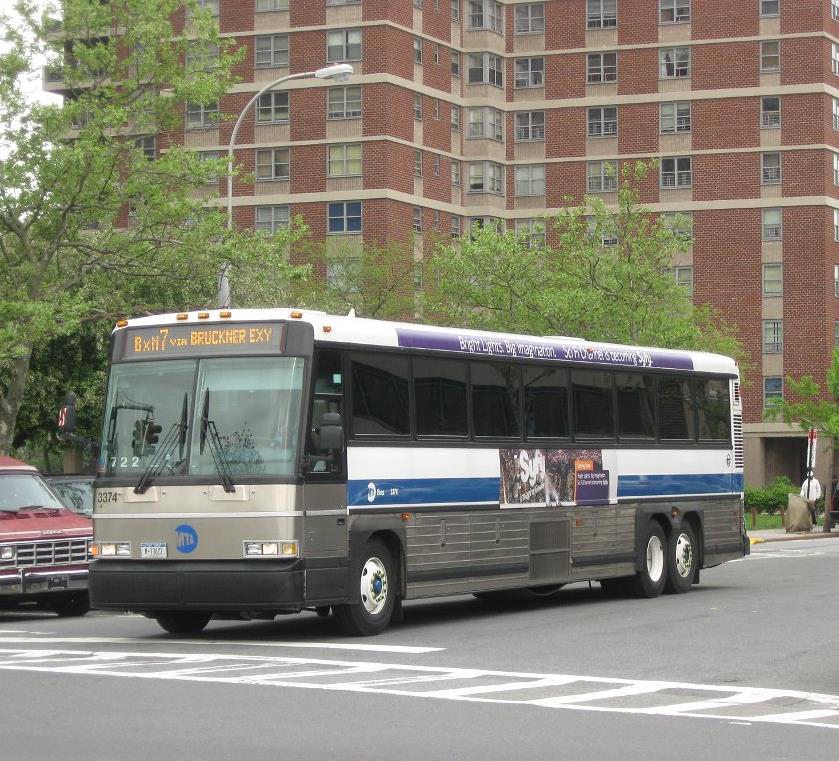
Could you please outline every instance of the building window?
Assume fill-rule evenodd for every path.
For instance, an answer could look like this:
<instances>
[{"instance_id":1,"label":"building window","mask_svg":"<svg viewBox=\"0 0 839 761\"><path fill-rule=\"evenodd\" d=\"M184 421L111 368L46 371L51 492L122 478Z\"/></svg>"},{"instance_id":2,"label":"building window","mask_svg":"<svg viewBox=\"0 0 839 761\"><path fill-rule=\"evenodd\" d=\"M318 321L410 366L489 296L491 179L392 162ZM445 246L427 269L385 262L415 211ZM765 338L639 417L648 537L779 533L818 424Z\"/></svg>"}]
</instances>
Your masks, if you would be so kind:
<instances>
[{"instance_id":1,"label":"building window","mask_svg":"<svg viewBox=\"0 0 839 761\"><path fill-rule=\"evenodd\" d=\"M468 54L468 83L473 84L478 84L482 83L491 84L499 87L503 87L503 73L504 69L501 57L490 53Z\"/></svg>"},{"instance_id":2,"label":"building window","mask_svg":"<svg viewBox=\"0 0 839 761\"><path fill-rule=\"evenodd\" d=\"M257 123L275 123L288 121L290 117L289 106L289 92L269 92L260 96L257 102L256 117Z\"/></svg>"},{"instance_id":3,"label":"building window","mask_svg":"<svg viewBox=\"0 0 839 761\"><path fill-rule=\"evenodd\" d=\"M587 83L600 83L613 82L617 81L617 53L591 53L587 55Z\"/></svg>"},{"instance_id":4,"label":"building window","mask_svg":"<svg viewBox=\"0 0 839 761\"><path fill-rule=\"evenodd\" d=\"M839 349L839 321L835 321L834 326L834 347Z\"/></svg>"},{"instance_id":5,"label":"building window","mask_svg":"<svg viewBox=\"0 0 839 761\"><path fill-rule=\"evenodd\" d=\"M432 102L433 106L433 117L435 120L439 120L440 116L439 99L434 98Z\"/></svg>"},{"instance_id":6,"label":"building window","mask_svg":"<svg viewBox=\"0 0 839 761\"><path fill-rule=\"evenodd\" d=\"M763 320L763 353L781 353L783 349L783 321L778 319Z\"/></svg>"},{"instance_id":7,"label":"building window","mask_svg":"<svg viewBox=\"0 0 839 761\"><path fill-rule=\"evenodd\" d=\"M362 230L362 205L360 201L355 201L351 202L333 202L328 204L328 233L360 233Z\"/></svg>"},{"instance_id":8,"label":"building window","mask_svg":"<svg viewBox=\"0 0 839 761\"><path fill-rule=\"evenodd\" d=\"M763 295L768 297L783 296L783 263L767 263L763 265Z\"/></svg>"},{"instance_id":9,"label":"building window","mask_svg":"<svg viewBox=\"0 0 839 761\"><path fill-rule=\"evenodd\" d=\"M336 30L327 32L327 59L329 62L361 60L362 54L362 39L361 30L357 29L352 29L348 30Z\"/></svg>"},{"instance_id":10,"label":"building window","mask_svg":"<svg viewBox=\"0 0 839 761\"><path fill-rule=\"evenodd\" d=\"M835 186L839 186L839 154L833 153L833 183Z\"/></svg>"},{"instance_id":11,"label":"building window","mask_svg":"<svg viewBox=\"0 0 839 761\"><path fill-rule=\"evenodd\" d=\"M459 23L461 18L460 0L451 0L451 21L454 22Z\"/></svg>"},{"instance_id":12,"label":"building window","mask_svg":"<svg viewBox=\"0 0 839 761\"><path fill-rule=\"evenodd\" d=\"M692 246L693 234L693 216L692 212L665 212L660 215L659 224L668 230L682 242L687 247Z\"/></svg>"},{"instance_id":13,"label":"building window","mask_svg":"<svg viewBox=\"0 0 839 761\"><path fill-rule=\"evenodd\" d=\"M833 42L832 47L832 70L834 74L839 75L839 45Z\"/></svg>"},{"instance_id":14,"label":"building window","mask_svg":"<svg viewBox=\"0 0 839 761\"><path fill-rule=\"evenodd\" d=\"M452 76L460 77L461 72L460 69L460 53L453 51L451 53L451 72Z\"/></svg>"},{"instance_id":15,"label":"building window","mask_svg":"<svg viewBox=\"0 0 839 761\"><path fill-rule=\"evenodd\" d=\"M361 143L352 143L350 144L338 144L328 146L328 172L329 176L356 176L362 174L362 147Z\"/></svg>"},{"instance_id":16,"label":"building window","mask_svg":"<svg viewBox=\"0 0 839 761\"><path fill-rule=\"evenodd\" d=\"M422 177L423 173L423 153L421 149L415 149L414 172L414 177Z\"/></svg>"},{"instance_id":17,"label":"building window","mask_svg":"<svg viewBox=\"0 0 839 761\"><path fill-rule=\"evenodd\" d=\"M780 0L760 0L760 17L774 17L779 15L780 9Z\"/></svg>"},{"instance_id":18,"label":"building window","mask_svg":"<svg viewBox=\"0 0 839 761\"><path fill-rule=\"evenodd\" d=\"M762 184L777 184L781 183L781 153L765 153L761 155L762 165L762 173L761 180Z\"/></svg>"},{"instance_id":19,"label":"building window","mask_svg":"<svg viewBox=\"0 0 839 761\"><path fill-rule=\"evenodd\" d=\"M493 31L499 34L503 34L503 17L504 13L502 4L493 0L468 0L468 29L485 29Z\"/></svg>"},{"instance_id":20,"label":"building window","mask_svg":"<svg viewBox=\"0 0 839 761\"><path fill-rule=\"evenodd\" d=\"M526 243L529 248L540 248L545 246L545 223L544 219L520 219L515 221L515 232L524 237Z\"/></svg>"},{"instance_id":21,"label":"building window","mask_svg":"<svg viewBox=\"0 0 839 761\"><path fill-rule=\"evenodd\" d=\"M503 220L495 217L487 216L482 217L473 217L469 218L469 226L471 231L487 228L495 231L496 233L501 234L505 228Z\"/></svg>"},{"instance_id":22,"label":"building window","mask_svg":"<svg viewBox=\"0 0 839 761\"><path fill-rule=\"evenodd\" d=\"M834 209L834 240L839 242L839 209Z\"/></svg>"},{"instance_id":23,"label":"building window","mask_svg":"<svg viewBox=\"0 0 839 761\"><path fill-rule=\"evenodd\" d=\"M255 68L284 67L289 65L289 38L287 34L276 34L272 35L263 35L255 37Z\"/></svg>"},{"instance_id":24,"label":"building window","mask_svg":"<svg viewBox=\"0 0 839 761\"><path fill-rule=\"evenodd\" d=\"M462 226L460 217L456 215L452 215L451 220L451 236L454 238L458 238L461 236Z\"/></svg>"},{"instance_id":25,"label":"building window","mask_svg":"<svg viewBox=\"0 0 839 761\"><path fill-rule=\"evenodd\" d=\"M188 103L186 107L186 129L194 129L217 128L219 119L219 107L218 102L207 104Z\"/></svg>"},{"instance_id":26,"label":"building window","mask_svg":"<svg viewBox=\"0 0 839 761\"><path fill-rule=\"evenodd\" d=\"M834 295L839 299L839 265L834 265Z\"/></svg>"},{"instance_id":27,"label":"building window","mask_svg":"<svg viewBox=\"0 0 839 761\"><path fill-rule=\"evenodd\" d=\"M763 240L780 240L782 237L782 210L779 208L765 209L762 212L762 236Z\"/></svg>"},{"instance_id":28,"label":"building window","mask_svg":"<svg viewBox=\"0 0 839 761\"><path fill-rule=\"evenodd\" d=\"M278 205L276 206L257 206L255 209L255 229L271 235L276 234L279 230L288 226L290 219L289 205Z\"/></svg>"},{"instance_id":29,"label":"building window","mask_svg":"<svg viewBox=\"0 0 839 761\"><path fill-rule=\"evenodd\" d=\"M515 166L515 196L541 196L545 194L545 166L541 164L537 165Z\"/></svg>"},{"instance_id":30,"label":"building window","mask_svg":"<svg viewBox=\"0 0 839 761\"><path fill-rule=\"evenodd\" d=\"M692 187L692 161L691 157L674 157L661 159L661 189L684 188Z\"/></svg>"},{"instance_id":31,"label":"building window","mask_svg":"<svg viewBox=\"0 0 839 761\"><path fill-rule=\"evenodd\" d=\"M460 131L460 108L457 106L451 106L451 129L454 131Z\"/></svg>"},{"instance_id":32,"label":"building window","mask_svg":"<svg viewBox=\"0 0 839 761\"><path fill-rule=\"evenodd\" d=\"M219 54L219 47L215 45L191 42L186 50L184 58L185 69L190 72L212 72L218 68Z\"/></svg>"},{"instance_id":33,"label":"building window","mask_svg":"<svg viewBox=\"0 0 839 761\"><path fill-rule=\"evenodd\" d=\"M545 61L543 57L534 57L530 58L517 58L515 61L515 88L540 87L544 85L544 75Z\"/></svg>"},{"instance_id":34,"label":"building window","mask_svg":"<svg viewBox=\"0 0 839 761\"><path fill-rule=\"evenodd\" d=\"M460 161L452 159L451 164L451 181L453 186L461 186L461 165Z\"/></svg>"},{"instance_id":35,"label":"building window","mask_svg":"<svg viewBox=\"0 0 839 761\"><path fill-rule=\"evenodd\" d=\"M436 43L433 46L433 61L435 64L439 64L440 58L440 45Z\"/></svg>"},{"instance_id":36,"label":"building window","mask_svg":"<svg viewBox=\"0 0 839 761\"><path fill-rule=\"evenodd\" d=\"M777 41L763 41L760 45L760 68L761 72L776 72L780 70L780 43Z\"/></svg>"},{"instance_id":37,"label":"building window","mask_svg":"<svg viewBox=\"0 0 839 761\"><path fill-rule=\"evenodd\" d=\"M615 165L607 161L595 161L587 163L587 191L591 193L598 192L608 192L617 190L617 179Z\"/></svg>"},{"instance_id":38,"label":"building window","mask_svg":"<svg viewBox=\"0 0 839 761\"><path fill-rule=\"evenodd\" d=\"M490 193L499 195L503 195L503 169L502 165L494 162L487 161L475 162L469 164L469 193Z\"/></svg>"},{"instance_id":39,"label":"building window","mask_svg":"<svg viewBox=\"0 0 839 761\"><path fill-rule=\"evenodd\" d=\"M589 108L587 112L587 133L588 137L611 137L617 135L618 124L617 117L617 107L598 107L594 108Z\"/></svg>"},{"instance_id":40,"label":"building window","mask_svg":"<svg viewBox=\"0 0 839 761\"><path fill-rule=\"evenodd\" d=\"M690 22L691 18L691 9L690 0L659 0L659 20L661 24L682 23Z\"/></svg>"},{"instance_id":41,"label":"building window","mask_svg":"<svg viewBox=\"0 0 839 761\"><path fill-rule=\"evenodd\" d=\"M267 12L289 10L288 0L256 0L256 12Z\"/></svg>"},{"instance_id":42,"label":"building window","mask_svg":"<svg viewBox=\"0 0 839 761\"><path fill-rule=\"evenodd\" d=\"M661 103L660 108L660 133L665 134L686 133L691 132L692 127L691 106L690 101L680 102Z\"/></svg>"},{"instance_id":43,"label":"building window","mask_svg":"<svg viewBox=\"0 0 839 761\"><path fill-rule=\"evenodd\" d=\"M144 136L135 139L133 144L135 149L142 153L143 157L152 162L156 157L155 136Z\"/></svg>"},{"instance_id":44,"label":"building window","mask_svg":"<svg viewBox=\"0 0 839 761\"><path fill-rule=\"evenodd\" d=\"M587 0L587 29L615 28L617 25L617 0Z\"/></svg>"},{"instance_id":45,"label":"building window","mask_svg":"<svg viewBox=\"0 0 839 761\"><path fill-rule=\"evenodd\" d=\"M360 4L362 0L326 0L326 6L338 6L356 4ZM288 0L285 0L287 7L288 3Z\"/></svg>"},{"instance_id":46,"label":"building window","mask_svg":"<svg viewBox=\"0 0 839 761\"><path fill-rule=\"evenodd\" d=\"M414 207L413 212L413 230L416 232L422 232L422 207Z\"/></svg>"},{"instance_id":47,"label":"building window","mask_svg":"<svg viewBox=\"0 0 839 761\"><path fill-rule=\"evenodd\" d=\"M519 112L515 114L515 138L517 142L538 141L544 141L545 137L545 112L541 111L533 112Z\"/></svg>"},{"instance_id":48,"label":"building window","mask_svg":"<svg viewBox=\"0 0 839 761\"><path fill-rule=\"evenodd\" d=\"M196 10L209 12L213 16L219 16L219 0L196 0ZM189 18L191 14L190 10L190 6L187 6L187 17Z\"/></svg>"},{"instance_id":49,"label":"building window","mask_svg":"<svg viewBox=\"0 0 839 761\"><path fill-rule=\"evenodd\" d=\"M468 130L467 137L471 139L492 139L500 142L503 141L503 129L504 115L500 110L490 107L468 108Z\"/></svg>"},{"instance_id":50,"label":"building window","mask_svg":"<svg viewBox=\"0 0 839 761\"><path fill-rule=\"evenodd\" d=\"M361 86L329 87L328 94L328 108L327 115L328 119L351 119L360 118L362 114L362 99Z\"/></svg>"},{"instance_id":51,"label":"building window","mask_svg":"<svg viewBox=\"0 0 839 761\"><path fill-rule=\"evenodd\" d=\"M219 151L201 151L197 153L199 161L214 161L219 159ZM205 178L205 184L210 185L214 185L218 183L219 177L217 173L213 172L208 174Z\"/></svg>"},{"instance_id":52,"label":"building window","mask_svg":"<svg viewBox=\"0 0 839 761\"><path fill-rule=\"evenodd\" d=\"M768 376L764 378L764 407L771 407L775 402L775 400L783 400L783 380L782 376Z\"/></svg>"},{"instance_id":53,"label":"building window","mask_svg":"<svg viewBox=\"0 0 839 761\"><path fill-rule=\"evenodd\" d=\"M776 96L765 96L761 98L761 128L779 128L781 124L780 98Z\"/></svg>"},{"instance_id":54,"label":"building window","mask_svg":"<svg viewBox=\"0 0 839 761\"><path fill-rule=\"evenodd\" d=\"M833 97L832 102L832 126L835 131L839 131L839 99Z\"/></svg>"},{"instance_id":55,"label":"building window","mask_svg":"<svg viewBox=\"0 0 839 761\"><path fill-rule=\"evenodd\" d=\"M413 41L413 54L414 62L419 64L423 64L423 57L422 38L415 37Z\"/></svg>"},{"instance_id":56,"label":"building window","mask_svg":"<svg viewBox=\"0 0 839 761\"><path fill-rule=\"evenodd\" d=\"M422 112L422 95L417 92L414 96L414 101L413 105L414 117L415 120L422 120L423 113Z\"/></svg>"},{"instance_id":57,"label":"building window","mask_svg":"<svg viewBox=\"0 0 839 761\"><path fill-rule=\"evenodd\" d=\"M834 20L839 20L839 0L832 0L831 5L831 15Z\"/></svg>"},{"instance_id":58,"label":"building window","mask_svg":"<svg viewBox=\"0 0 839 761\"><path fill-rule=\"evenodd\" d=\"M693 299L693 266L677 266L672 269L674 279L677 285L683 288L688 298Z\"/></svg>"},{"instance_id":59,"label":"building window","mask_svg":"<svg viewBox=\"0 0 839 761\"><path fill-rule=\"evenodd\" d=\"M277 148L275 149L261 149L256 151L256 178L259 181L276 180L285 180L289 179L290 173L290 152L288 148Z\"/></svg>"},{"instance_id":60,"label":"building window","mask_svg":"<svg viewBox=\"0 0 839 761\"><path fill-rule=\"evenodd\" d=\"M659 53L660 67L660 79L669 79L690 78L690 66L691 56L689 47L674 47L672 48L662 48Z\"/></svg>"},{"instance_id":61,"label":"building window","mask_svg":"<svg viewBox=\"0 0 839 761\"><path fill-rule=\"evenodd\" d=\"M440 177L440 154L434 154L433 159L433 171L435 176Z\"/></svg>"},{"instance_id":62,"label":"building window","mask_svg":"<svg viewBox=\"0 0 839 761\"><path fill-rule=\"evenodd\" d=\"M543 33L545 29L545 24L544 3L531 3L529 4L519 4L515 5L515 34Z\"/></svg>"}]
</instances>

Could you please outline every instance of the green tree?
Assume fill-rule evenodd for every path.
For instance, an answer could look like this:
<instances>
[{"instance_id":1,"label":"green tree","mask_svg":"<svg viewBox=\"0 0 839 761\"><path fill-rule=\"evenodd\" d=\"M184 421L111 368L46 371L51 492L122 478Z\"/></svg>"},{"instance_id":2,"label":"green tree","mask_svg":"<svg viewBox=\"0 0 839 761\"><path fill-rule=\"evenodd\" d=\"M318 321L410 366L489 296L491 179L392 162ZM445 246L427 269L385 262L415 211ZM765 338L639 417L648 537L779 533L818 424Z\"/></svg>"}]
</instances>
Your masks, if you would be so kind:
<instances>
[{"instance_id":1,"label":"green tree","mask_svg":"<svg viewBox=\"0 0 839 761\"><path fill-rule=\"evenodd\" d=\"M641 188L655 163L625 164L618 179L617 206L609 208L600 197L587 196L581 206L567 207L556 215L545 219L545 229L556 238L556 246L544 244L543 236L514 230L499 231L487 225L454 244L441 246L434 260L437 284L428 306L437 319L478 328L541 334L580 335L592 340L710 350L739 357L742 353L732 331L706 306L694 306L682 287L675 283L671 272L675 255L688 244L688 220L681 216L666 224L641 204Z\"/></svg>"},{"instance_id":2,"label":"green tree","mask_svg":"<svg viewBox=\"0 0 839 761\"><path fill-rule=\"evenodd\" d=\"M0 14L0 32L6 43L0 58L0 141L6 153L0 165L0 453L8 453L26 386L34 348L76 331L82 324L93 319L209 304L214 298L217 274L224 262L232 264L236 273L257 266L277 269L289 268L285 251L291 233L269 238L250 231L226 233L224 216L201 196L209 178L226 171L225 160L201 162L199 155L170 142L171 131L182 128L187 104L202 104L208 114L234 82L230 67L243 55L219 36L216 21L193 0L62 0L62 30L40 14L34 0L16 0L13 10ZM46 51L48 70L59 72L69 94L60 106L32 102L22 84L33 64ZM164 150L148 155L142 137L161 133ZM178 33L171 20L186 5L188 13L187 31Z\"/></svg>"}]
</instances>

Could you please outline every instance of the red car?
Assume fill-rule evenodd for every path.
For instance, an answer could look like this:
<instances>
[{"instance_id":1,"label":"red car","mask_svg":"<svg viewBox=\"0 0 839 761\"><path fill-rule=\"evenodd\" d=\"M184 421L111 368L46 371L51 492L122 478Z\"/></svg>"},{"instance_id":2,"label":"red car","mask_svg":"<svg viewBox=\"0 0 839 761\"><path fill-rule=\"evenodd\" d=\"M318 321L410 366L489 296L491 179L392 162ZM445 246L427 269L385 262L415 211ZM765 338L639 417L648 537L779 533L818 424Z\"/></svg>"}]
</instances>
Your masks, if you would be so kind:
<instances>
[{"instance_id":1,"label":"red car","mask_svg":"<svg viewBox=\"0 0 839 761\"><path fill-rule=\"evenodd\" d=\"M12 458L0 456L0 607L12 606L22 602L37 602L61 616L83 615L89 610L88 587L88 567L92 530L92 520L64 507L33 467Z\"/></svg>"}]
</instances>

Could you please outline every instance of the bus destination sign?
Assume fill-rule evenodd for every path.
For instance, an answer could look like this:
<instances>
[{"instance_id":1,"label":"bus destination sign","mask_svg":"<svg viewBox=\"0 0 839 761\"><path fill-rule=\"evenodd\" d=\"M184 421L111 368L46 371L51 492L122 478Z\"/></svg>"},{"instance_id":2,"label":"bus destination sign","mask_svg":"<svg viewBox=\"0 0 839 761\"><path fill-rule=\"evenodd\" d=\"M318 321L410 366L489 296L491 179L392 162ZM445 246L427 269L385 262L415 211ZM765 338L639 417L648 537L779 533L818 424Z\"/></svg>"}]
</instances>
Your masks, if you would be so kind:
<instances>
[{"instance_id":1,"label":"bus destination sign","mask_svg":"<svg viewBox=\"0 0 839 761\"><path fill-rule=\"evenodd\" d=\"M284 327L283 323L211 323L198 325L193 323L188 325L183 324L126 329L122 359L137 359L215 355L224 354L250 354L278 352L283 350Z\"/></svg>"}]
</instances>

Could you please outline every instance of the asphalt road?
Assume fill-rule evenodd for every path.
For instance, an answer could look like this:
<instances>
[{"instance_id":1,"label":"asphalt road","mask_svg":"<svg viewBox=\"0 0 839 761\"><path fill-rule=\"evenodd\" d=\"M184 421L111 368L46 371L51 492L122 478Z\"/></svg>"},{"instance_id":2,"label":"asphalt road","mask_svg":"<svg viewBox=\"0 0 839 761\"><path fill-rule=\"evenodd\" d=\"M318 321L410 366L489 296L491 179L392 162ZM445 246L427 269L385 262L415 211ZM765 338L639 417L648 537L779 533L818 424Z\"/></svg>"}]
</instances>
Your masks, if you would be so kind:
<instances>
[{"instance_id":1,"label":"asphalt road","mask_svg":"<svg viewBox=\"0 0 839 761\"><path fill-rule=\"evenodd\" d=\"M303 614L270 622L213 622L201 637L185 640L164 635L154 622L141 617L92 614L74 621L36 612L0 612L0 761L224 759L481 759L653 760L658 759L835 759L839 745L839 646L839 556L839 541L830 539L756 545L750 558L703 572L702 583L688 594L647 601L606 599L597 585L571 585L549 600L492 604L467 597L405 603L406 622L373 639L342 637L331 620Z\"/></svg>"}]
</instances>

